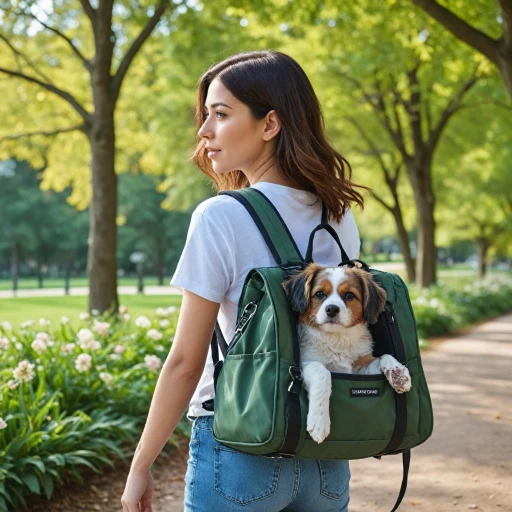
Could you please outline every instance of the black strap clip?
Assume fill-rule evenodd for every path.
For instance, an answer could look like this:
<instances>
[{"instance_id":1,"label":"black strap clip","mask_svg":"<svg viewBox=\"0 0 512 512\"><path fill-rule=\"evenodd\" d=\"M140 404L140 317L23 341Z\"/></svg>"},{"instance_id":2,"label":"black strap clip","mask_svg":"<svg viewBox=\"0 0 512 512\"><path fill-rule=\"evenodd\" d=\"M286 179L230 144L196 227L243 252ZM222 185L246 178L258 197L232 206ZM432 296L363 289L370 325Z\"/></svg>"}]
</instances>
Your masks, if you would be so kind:
<instances>
[{"instance_id":1,"label":"black strap clip","mask_svg":"<svg viewBox=\"0 0 512 512\"><path fill-rule=\"evenodd\" d=\"M288 387L288 391L295 394L299 394L302 388L303 379L301 374L300 367L292 366L289 368L289 372L292 378L292 381Z\"/></svg>"}]
</instances>

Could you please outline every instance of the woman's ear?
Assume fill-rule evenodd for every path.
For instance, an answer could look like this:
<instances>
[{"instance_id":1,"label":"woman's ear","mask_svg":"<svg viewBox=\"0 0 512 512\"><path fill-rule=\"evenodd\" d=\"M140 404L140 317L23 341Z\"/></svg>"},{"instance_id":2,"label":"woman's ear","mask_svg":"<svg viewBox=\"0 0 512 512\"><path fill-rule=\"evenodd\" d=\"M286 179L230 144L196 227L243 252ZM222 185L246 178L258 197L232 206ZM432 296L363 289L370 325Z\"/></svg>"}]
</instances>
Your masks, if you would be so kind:
<instances>
[{"instance_id":1,"label":"woman's ear","mask_svg":"<svg viewBox=\"0 0 512 512\"><path fill-rule=\"evenodd\" d=\"M264 129L263 138L266 142L277 136L280 131L281 127L281 122L275 110L271 110L266 114Z\"/></svg>"}]
</instances>

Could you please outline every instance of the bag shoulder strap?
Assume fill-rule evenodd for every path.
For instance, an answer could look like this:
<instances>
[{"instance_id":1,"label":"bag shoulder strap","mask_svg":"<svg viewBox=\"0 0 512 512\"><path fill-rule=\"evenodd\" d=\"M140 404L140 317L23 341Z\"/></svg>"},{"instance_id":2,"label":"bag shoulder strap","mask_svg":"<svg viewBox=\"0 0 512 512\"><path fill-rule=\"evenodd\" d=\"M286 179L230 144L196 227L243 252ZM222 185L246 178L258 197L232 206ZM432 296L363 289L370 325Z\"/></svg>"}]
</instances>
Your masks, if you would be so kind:
<instances>
[{"instance_id":1,"label":"bag shoulder strap","mask_svg":"<svg viewBox=\"0 0 512 512\"><path fill-rule=\"evenodd\" d=\"M304 260L289 230L278 211L268 198L260 191L254 188L246 188L234 191L221 191L218 195L228 195L239 201L246 209L251 216L263 237L267 245L278 265L283 266L298 265L302 264Z\"/></svg>"}]
</instances>

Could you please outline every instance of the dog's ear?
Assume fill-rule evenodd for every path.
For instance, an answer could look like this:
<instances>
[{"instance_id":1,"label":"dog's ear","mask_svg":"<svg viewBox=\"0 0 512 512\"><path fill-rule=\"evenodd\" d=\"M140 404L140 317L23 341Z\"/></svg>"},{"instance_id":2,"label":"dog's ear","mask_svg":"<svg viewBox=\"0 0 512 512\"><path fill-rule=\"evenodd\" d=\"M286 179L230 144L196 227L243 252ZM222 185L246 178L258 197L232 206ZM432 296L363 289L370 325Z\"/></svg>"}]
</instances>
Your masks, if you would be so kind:
<instances>
[{"instance_id":1,"label":"dog's ear","mask_svg":"<svg viewBox=\"0 0 512 512\"><path fill-rule=\"evenodd\" d=\"M305 312L309 308L310 300L310 292L312 283L315 275L320 267L316 263L311 263L302 271L285 280L282 285L291 304L293 310L301 314Z\"/></svg>"},{"instance_id":2,"label":"dog's ear","mask_svg":"<svg viewBox=\"0 0 512 512\"><path fill-rule=\"evenodd\" d=\"M356 269L351 269L357 276L362 286L363 298L363 316L365 321L370 324L376 323L380 314L384 308L387 296L386 291L375 282L371 274L367 271Z\"/></svg>"}]
</instances>

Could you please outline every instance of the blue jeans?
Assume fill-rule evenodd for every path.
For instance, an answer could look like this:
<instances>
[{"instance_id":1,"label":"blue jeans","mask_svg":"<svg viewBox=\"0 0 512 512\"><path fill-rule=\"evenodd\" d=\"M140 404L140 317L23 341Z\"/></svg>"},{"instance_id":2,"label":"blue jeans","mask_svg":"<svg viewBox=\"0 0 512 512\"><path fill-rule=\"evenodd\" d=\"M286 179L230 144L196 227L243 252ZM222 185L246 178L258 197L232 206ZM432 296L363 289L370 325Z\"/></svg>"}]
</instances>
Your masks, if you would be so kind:
<instances>
[{"instance_id":1,"label":"blue jeans","mask_svg":"<svg viewBox=\"0 0 512 512\"><path fill-rule=\"evenodd\" d=\"M212 433L213 416L203 416L194 420L189 448L188 466L185 478L185 512L275 512L279 511L298 512L348 512L350 471L348 461L340 460L309 460L269 458L242 453L225 446L214 439Z\"/></svg>"}]
</instances>

